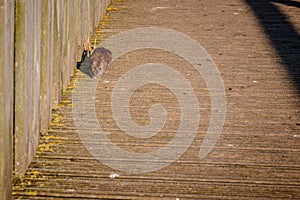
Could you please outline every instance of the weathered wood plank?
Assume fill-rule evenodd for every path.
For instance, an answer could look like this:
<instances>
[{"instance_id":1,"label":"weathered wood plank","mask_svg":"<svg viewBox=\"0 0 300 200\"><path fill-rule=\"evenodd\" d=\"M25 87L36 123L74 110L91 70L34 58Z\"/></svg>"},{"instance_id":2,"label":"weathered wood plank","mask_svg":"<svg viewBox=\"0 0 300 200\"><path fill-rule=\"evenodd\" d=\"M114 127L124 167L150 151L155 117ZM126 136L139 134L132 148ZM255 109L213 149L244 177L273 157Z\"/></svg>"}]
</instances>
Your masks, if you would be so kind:
<instances>
[{"instance_id":1,"label":"weathered wood plank","mask_svg":"<svg viewBox=\"0 0 300 200\"><path fill-rule=\"evenodd\" d=\"M14 1L2 0L0 2L0 41L1 45L0 54L0 118L0 195L0 199L7 200L11 199L12 174L13 170L13 103L14 95L13 91L14 85L14 66L14 52L13 54L14 44Z\"/></svg>"},{"instance_id":2,"label":"weathered wood plank","mask_svg":"<svg viewBox=\"0 0 300 200\"><path fill-rule=\"evenodd\" d=\"M15 144L15 153L14 157L15 161L15 172L19 173L27 167L28 163L26 162L25 155L27 145L25 140L28 138L28 133L26 129L25 110L25 94L26 96L25 87L25 79L27 78L25 75L26 68L25 53L26 48L25 43L26 34L25 27L25 22L26 4L24 0L17 0L16 3L16 8L15 31L17 36L15 39L15 93L19 95L15 95L15 108L14 112L15 126L14 136ZM31 107L27 104L26 105L27 107Z\"/></svg>"},{"instance_id":3,"label":"weathered wood plank","mask_svg":"<svg viewBox=\"0 0 300 200\"><path fill-rule=\"evenodd\" d=\"M40 131L43 132L48 128L49 121L49 117L51 112L51 91L50 87L52 84L51 79L52 81L52 64L53 59L50 58L51 44L49 39L51 35L51 25L52 21L51 12L51 1L41 1L42 4L41 9L41 22L42 20L41 27L41 56L40 61L41 59L40 84L40 111L43 111L44 114L39 116L40 118Z\"/></svg>"}]
</instances>

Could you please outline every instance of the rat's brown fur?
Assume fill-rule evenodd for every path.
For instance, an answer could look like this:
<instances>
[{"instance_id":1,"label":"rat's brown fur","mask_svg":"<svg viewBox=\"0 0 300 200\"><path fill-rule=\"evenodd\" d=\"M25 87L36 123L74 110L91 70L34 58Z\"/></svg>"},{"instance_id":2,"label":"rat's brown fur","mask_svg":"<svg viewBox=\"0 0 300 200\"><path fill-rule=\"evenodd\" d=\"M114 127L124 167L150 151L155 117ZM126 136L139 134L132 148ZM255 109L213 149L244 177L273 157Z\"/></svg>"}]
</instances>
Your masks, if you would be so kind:
<instances>
[{"instance_id":1,"label":"rat's brown fur","mask_svg":"<svg viewBox=\"0 0 300 200\"><path fill-rule=\"evenodd\" d=\"M95 48L89 58L91 66L91 77L93 78L97 78L103 74L106 70L109 64L111 63L112 59L112 55L111 51L102 47L98 47L96 48Z\"/></svg>"}]
</instances>

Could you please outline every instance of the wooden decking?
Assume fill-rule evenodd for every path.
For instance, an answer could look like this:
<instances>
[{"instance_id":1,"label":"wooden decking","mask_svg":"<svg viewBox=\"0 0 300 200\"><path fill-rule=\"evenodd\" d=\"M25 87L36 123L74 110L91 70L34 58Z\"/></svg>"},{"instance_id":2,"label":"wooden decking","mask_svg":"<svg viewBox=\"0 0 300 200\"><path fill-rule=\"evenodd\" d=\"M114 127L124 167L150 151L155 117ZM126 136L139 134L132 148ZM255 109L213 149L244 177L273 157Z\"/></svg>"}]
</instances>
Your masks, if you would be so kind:
<instances>
[{"instance_id":1,"label":"wooden decking","mask_svg":"<svg viewBox=\"0 0 300 200\"><path fill-rule=\"evenodd\" d=\"M282 1L202 0L178 1L132 0L114 1L96 31L97 44L113 35L131 29L152 26L171 29L186 34L202 45L213 59L222 77L226 93L226 117L222 132L211 152L205 158L199 159L199 151L208 129L210 121L212 104L209 91L203 77L183 58L173 53L156 49L142 49L125 54L114 61L107 72L100 78L95 91L95 112L85 115L86 126L81 129L87 129L90 125L95 113L102 129L110 141L127 152L143 154L158 150L173 140L181 123L180 114L180 104L172 91L157 84L148 84L134 91L130 104L130 113L135 123L146 126L150 123L149 108L155 103L161 103L168 114L163 130L153 137L145 139L133 137L123 132L115 121L111 109L113 92L119 79L136 66L148 63L161 63L172 67L190 82L199 101L200 121L196 135L188 149L177 159L161 169L145 173L129 173L136 170L118 170L99 161L104 160L121 165L128 161L115 158L112 151L111 158L103 156L97 159L87 150L93 143L85 144L74 121L74 102L74 90L82 101L82 112L90 112L91 105L86 100L86 91L90 90L88 83L95 84L89 77L80 71L76 72L69 87L64 93L59 108L53 111L53 119L47 132L41 133L39 149L23 180L15 180L13 195L15 199L205 199L300 199L300 123L299 80L300 57L299 50L300 16L299 1L292 1L287 5ZM139 167L151 162L163 162L137 158L131 162L131 167ZM294 27L290 30L278 30L283 27ZM146 77L136 77L137 82Z\"/></svg>"}]
</instances>

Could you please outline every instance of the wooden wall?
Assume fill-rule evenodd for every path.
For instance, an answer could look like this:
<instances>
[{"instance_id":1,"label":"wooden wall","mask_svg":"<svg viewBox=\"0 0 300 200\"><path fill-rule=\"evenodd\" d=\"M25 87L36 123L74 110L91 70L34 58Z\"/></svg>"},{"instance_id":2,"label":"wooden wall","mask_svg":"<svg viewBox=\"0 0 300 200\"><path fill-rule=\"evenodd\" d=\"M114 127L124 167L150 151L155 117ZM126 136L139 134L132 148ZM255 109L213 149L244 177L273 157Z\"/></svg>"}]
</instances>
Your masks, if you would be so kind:
<instances>
[{"instance_id":1,"label":"wooden wall","mask_svg":"<svg viewBox=\"0 0 300 200\"><path fill-rule=\"evenodd\" d=\"M69 78L74 72L76 68L76 62L80 60L84 42L91 36L95 27L99 22L109 3L109 0L0 0L0 40L2 48L0 52L0 93L1 97L0 118L0 176L1 180L0 185L0 198L9 199L12 175L13 169L17 177L21 176L25 171L32 159L38 145L39 133L46 130L50 120L51 110L56 107L61 97L62 92L66 87L69 82Z\"/></svg>"},{"instance_id":2,"label":"wooden wall","mask_svg":"<svg viewBox=\"0 0 300 200\"><path fill-rule=\"evenodd\" d=\"M13 163L13 115L14 81L14 60L13 55L14 37L14 1L6 0L0 0L0 45L1 49L0 50L0 171L0 199L9 199L11 194L11 182Z\"/></svg>"}]
</instances>

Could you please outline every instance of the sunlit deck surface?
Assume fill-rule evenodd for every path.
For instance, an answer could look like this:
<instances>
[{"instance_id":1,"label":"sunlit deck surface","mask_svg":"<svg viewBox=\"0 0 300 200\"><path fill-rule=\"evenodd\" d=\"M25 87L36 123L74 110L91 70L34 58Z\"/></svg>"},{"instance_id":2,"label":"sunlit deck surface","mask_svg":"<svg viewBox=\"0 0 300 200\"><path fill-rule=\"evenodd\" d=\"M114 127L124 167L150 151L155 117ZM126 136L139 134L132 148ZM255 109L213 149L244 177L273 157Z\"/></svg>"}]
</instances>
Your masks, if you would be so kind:
<instances>
[{"instance_id":1,"label":"sunlit deck surface","mask_svg":"<svg viewBox=\"0 0 300 200\"><path fill-rule=\"evenodd\" d=\"M58 108L53 111L53 119L47 132L41 134L39 148L22 182L15 179L13 194L15 199L206 199L300 199L300 76L300 1L242 0L193 0L185 1L125 0L113 2L104 19L100 23L91 41L96 37L97 45L103 40L122 32L134 28L153 27L168 28L187 35L203 47L212 58L221 75L226 94L226 118L221 134L213 148L208 155L200 159L199 152L209 128L212 112L211 94L203 77L186 59L171 52L153 48L148 48L132 51L114 60L107 72L100 78L95 91L95 112L86 114L82 121L89 125L96 115L100 126L111 143L129 153L145 154L156 151L173 141L182 122L189 119L181 119L180 103L173 91L158 84L147 84L134 91L129 106L131 117L135 123L144 126L150 124L149 109L154 103L160 103L168 114L163 129L151 138L136 138L122 131L115 120L111 109L114 90L118 81L130 70L136 66L148 63L160 63L173 68L188 80L195 93L199 103L200 117L198 129L192 142L178 159L161 169L145 173L132 173L148 163L164 162L160 160L139 159L132 160L132 169L118 170L102 163L108 160L121 165L128 161L114 157L114 151L109 159L105 156L96 158L86 149L94 143L84 145L75 123L72 109L77 102L71 101L74 90L82 101L82 112L90 112L91 105L84 100L89 85L81 85L80 81L92 82L88 76L80 71L76 72ZM136 81L141 81L146 77L136 77Z\"/></svg>"}]
</instances>

